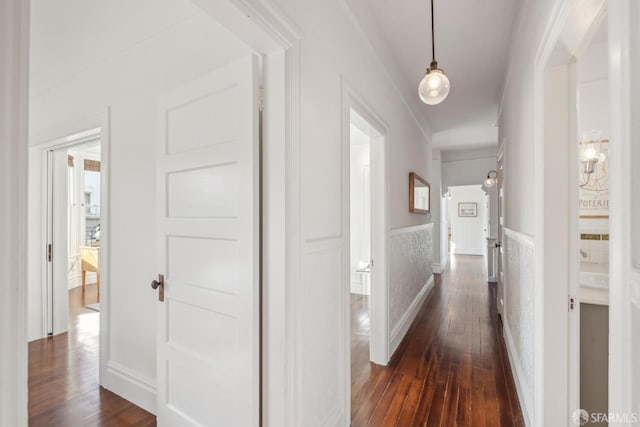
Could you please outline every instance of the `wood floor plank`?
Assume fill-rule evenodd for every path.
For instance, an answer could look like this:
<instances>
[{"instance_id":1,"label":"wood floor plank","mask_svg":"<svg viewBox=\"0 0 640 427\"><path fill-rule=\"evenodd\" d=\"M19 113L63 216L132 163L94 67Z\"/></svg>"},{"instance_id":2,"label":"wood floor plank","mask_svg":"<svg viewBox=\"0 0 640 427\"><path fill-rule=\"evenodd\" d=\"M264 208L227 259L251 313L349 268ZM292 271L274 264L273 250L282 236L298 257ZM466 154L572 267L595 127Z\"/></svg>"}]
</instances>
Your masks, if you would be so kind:
<instances>
[{"instance_id":1,"label":"wood floor plank","mask_svg":"<svg viewBox=\"0 0 640 427\"><path fill-rule=\"evenodd\" d=\"M378 366L369 362L367 321L368 299L361 296L352 296L352 322L357 321L352 339L352 426L392 426L403 427L426 426L469 426L490 427L497 426L522 427L524 423L502 335L502 326L495 307L496 285L487 284L483 257L455 256L449 270L442 276L436 274L433 288L388 366Z\"/></svg>"},{"instance_id":2,"label":"wood floor plank","mask_svg":"<svg viewBox=\"0 0 640 427\"><path fill-rule=\"evenodd\" d=\"M99 362L99 313L85 307L97 301L97 290L95 285L88 285L83 295L81 288L74 288L69 293L69 332L29 343L29 423L30 427L107 426L119 427L130 426L156 426L156 420L153 415L115 394L100 387L98 382Z\"/></svg>"}]
</instances>

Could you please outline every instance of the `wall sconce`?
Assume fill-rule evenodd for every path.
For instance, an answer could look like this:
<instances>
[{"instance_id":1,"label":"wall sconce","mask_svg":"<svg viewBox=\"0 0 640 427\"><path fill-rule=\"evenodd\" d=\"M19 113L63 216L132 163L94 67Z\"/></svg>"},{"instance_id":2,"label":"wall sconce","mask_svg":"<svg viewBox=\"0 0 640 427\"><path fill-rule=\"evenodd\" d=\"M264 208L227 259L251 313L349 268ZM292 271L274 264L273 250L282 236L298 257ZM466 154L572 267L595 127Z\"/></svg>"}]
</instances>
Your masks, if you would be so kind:
<instances>
[{"instance_id":1,"label":"wall sconce","mask_svg":"<svg viewBox=\"0 0 640 427\"><path fill-rule=\"evenodd\" d=\"M488 172L488 174L483 183L486 188L490 188L494 186L496 184L497 180L497 172L493 170L492 170Z\"/></svg>"},{"instance_id":2,"label":"wall sconce","mask_svg":"<svg viewBox=\"0 0 640 427\"><path fill-rule=\"evenodd\" d=\"M606 160L605 154L601 152L601 146L602 142L601 130L592 130L583 133L583 137L580 143L580 154L582 167L582 171L586 176L586 182L582 186L589 182L591 174L595 173L595 167L597 163Z\"/></svg>"}]
</instances>

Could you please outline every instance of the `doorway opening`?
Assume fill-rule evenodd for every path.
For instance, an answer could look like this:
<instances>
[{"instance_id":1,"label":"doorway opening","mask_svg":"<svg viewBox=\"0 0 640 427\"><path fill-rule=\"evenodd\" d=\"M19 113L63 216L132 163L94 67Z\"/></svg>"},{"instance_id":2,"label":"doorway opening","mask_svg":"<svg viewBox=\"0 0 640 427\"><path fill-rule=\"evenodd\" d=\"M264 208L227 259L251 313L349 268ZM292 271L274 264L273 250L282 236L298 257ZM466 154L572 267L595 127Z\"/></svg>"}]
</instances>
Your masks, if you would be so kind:
<instances>
[{"instance_id":1,"label":"doorway opening","mask_svg":"<svg viewBox=\"0 0 640 427\"><path fill-rule=\"evenodd\" d=\"M387 167L386 128L373 112L345 85L343 108L343 139L344 159L343 168L345 179L343 190L343 214L349 227L344 237L346 246L351 249L344 255L345 267L344 275L345 315L350 325L345 328L344 342L346 347L344 388L353 401L371 371L372 363L386 365L391 357L388 318L388 237L389 233L387 196L388 192Z\"/></svg>"},{"instance_id":2,"label":"doorway opening","mask_svg":"<svg viewBox=\"0 0 640 427\"><path fill-rule=\"evenodd\" d=\"M609 163L610 144L608 59L609 55L606 14L602 13L593 24L593 30L587 36L586 46L577 59L576 70L576 99L578 148L578 184L574 191L578 193L578 217L579 251L578 285L579 305L576 309L579 317L575 340L579 341L579 393L578 407L590 413L608 413L609 301Z\"/></svg>"},{"instance_id":3,"label":"doorway opening","mask_svg":"<svg viewBox=\"0 0 640 427\"><path fill-rule=\"evenodd\" d=\"M107 172L102 161L106 145L100 128L94 128L42 144L31 149L29 163L31 181L29 191L33 203L30 209L30 223L34 225L29 244L31 270L34 274L30 291L33 304L28 318L30 374L32 378L29 390L31 396L49 396L58 392L59 384L44 380L48 374L37 369L39 367L68 372L70 376L81 376L84 386L77 388L98 387L100 367L100 296L101 268L106 242L104 238L108 227L106 215L108 203L106 187ZM29 399L30 419L37 420L39 415L50 416L55 399ZM56 357L56 350L64 341L67 357Z\"/></svg>"},{"instance_id":4,"label":"doorway opening","mask_svg":"<svg viewBox=\"0 0 640 427\"><path fill-rule=\"evenodd\" d=\"M91 335L97 343L99 334L100 256L101 228L101 145L99 136L94 139L63 147L53 147L46 150L47 173L45 190L46 194L47 254L45 262L46 276L47 335L55 335L69 331L72 334L80 326L84 335Z\"/></svg>"},{"instance_id":5,"label":"doorway opening","mask_svg":"<svg viewBox=\"0 0 640 427\"><path fill-rule=\"evenodd\" d=\"M589 300L589 291L585 286L586 259L605 259L601 234L609 234L591 219L582 216L604 216L603 213L593 214L593 208L603 209L608 204L608 197L583 187L603 189L601 185L592 184L603 168L580 157L581 150L586 156L596 144L600 148L609 144L603 143L604 135L608 130L607 92L611 86L606 77L611 63L607 51L606 31L601 25L606 20L607 0L565 2L544 37L536 58L536 112L535 174L541 178L535 188L533 201L536 206L535 234L535 406L529 410L531 418L545 425L566 424L584 405L594 397L591 410L603 409L610 395L607 397L606 384L612 384L605 368L587 382L605 376L599 391L605 391L599 404L597 396L588 396L581 392L582 366L588 360L581 358L581 332L603 335L593 342L594 348L588 349L591 356L608 355L607 344L597 343L598 340L607 340L608 330L605 315L596 313L601 310L586 310L593 313L581 313L581 303ZM591 246L592 240L598 234L599 243ZM586 323L583 314L589 314L591 320Z\"/></svg>"},{"instance_id":6,"label":"doorway opening","mask_svg":"<svg viewBox=\"0 0 640 427\"><path fill-rule=\"evenodd\" d=\"M371 251L371 239L372 235L371 220L371 156L370 152L371 142L370 136L351 122L350 127L350 273L351 339L351 365L353 380L357 380L369 366L370 354L370 339L371 327L370 310L371 282L373 271L373 261Z\"/></svg>"},{"instance_id":7,"label":"doorway opening","mask_svg":"<svg viewBox=\"0 0 640 427\"><path fill-rule=\"evenodd\" d=\"M489 197L480 185L468 185L464 186L450 186L448 195L446 199L448 215L447 223L449 228L449 255L469 255L484 256L487 252L487 241L489 226Z\"/></svg>"}]
</instances>

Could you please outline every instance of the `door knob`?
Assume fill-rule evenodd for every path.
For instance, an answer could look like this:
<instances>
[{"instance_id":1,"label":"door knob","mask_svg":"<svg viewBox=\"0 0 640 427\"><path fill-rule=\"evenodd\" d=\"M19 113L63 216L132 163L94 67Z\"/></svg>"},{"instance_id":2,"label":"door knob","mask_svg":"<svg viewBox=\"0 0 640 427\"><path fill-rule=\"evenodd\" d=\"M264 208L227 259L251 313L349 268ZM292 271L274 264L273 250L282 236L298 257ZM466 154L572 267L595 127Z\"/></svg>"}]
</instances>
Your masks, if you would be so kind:
<instances>
[{"instance_id":1,"label":"door knob","mask_svg":"<svg viewBox=\"0 0 640 427\"><path fill-rule=\"evenodd\" d=\"M163 274L159 274L158 280L153 280L151 283L151 287L154 289L159 289L159 301L162 302L164 301L164 276Z\"/></svg>"}]
</instances>

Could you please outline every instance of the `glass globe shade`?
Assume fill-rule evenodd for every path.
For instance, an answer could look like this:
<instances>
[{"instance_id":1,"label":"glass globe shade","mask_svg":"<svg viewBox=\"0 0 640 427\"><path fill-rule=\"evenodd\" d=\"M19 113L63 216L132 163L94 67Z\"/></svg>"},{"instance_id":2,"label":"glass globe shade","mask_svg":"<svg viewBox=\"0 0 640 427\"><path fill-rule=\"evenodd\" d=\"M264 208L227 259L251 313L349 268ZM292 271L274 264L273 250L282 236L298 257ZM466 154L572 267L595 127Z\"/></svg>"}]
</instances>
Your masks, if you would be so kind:
<instances>
[{"instance_id":1,"label":"glass globe shade","mask_svg":"<svg viewBox=\"0 0 640 427\"><path fill-rule=\"evenodd\" d=\"M596 160L599 158L599 154L597 149L592 146L588 146L584 149L583 154L584 160Z\"/></svg>"},{"instance_id":2,"label":"glass globe shade","mask_svg":"<svg viewBox=\"0 0 640 427\"><path fill-rule=\"evenodd\" d=\"M494 186L495 184L495 179L491 177L488 176L484 181L484 183L485 187L490 188Z\"/></svg>"},{"instance_id":3,"label":"glass globe shade","mask_svg":"<svg viewBox=\"0 0 640 427\"><path fill-rule=\"evenodd\" d=\"M449 80L442 70L436 68L429 70L421 81L418 88L419 96L423 102L429 105L436 105L444 101L448 96L450 89L450 82Z\"/></svg>"}]
</instances>

